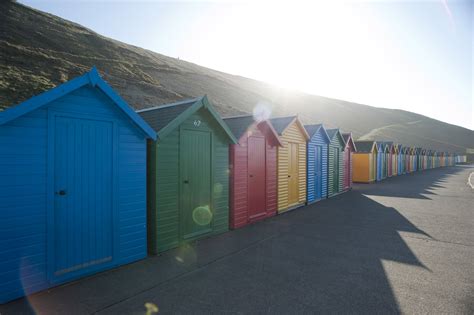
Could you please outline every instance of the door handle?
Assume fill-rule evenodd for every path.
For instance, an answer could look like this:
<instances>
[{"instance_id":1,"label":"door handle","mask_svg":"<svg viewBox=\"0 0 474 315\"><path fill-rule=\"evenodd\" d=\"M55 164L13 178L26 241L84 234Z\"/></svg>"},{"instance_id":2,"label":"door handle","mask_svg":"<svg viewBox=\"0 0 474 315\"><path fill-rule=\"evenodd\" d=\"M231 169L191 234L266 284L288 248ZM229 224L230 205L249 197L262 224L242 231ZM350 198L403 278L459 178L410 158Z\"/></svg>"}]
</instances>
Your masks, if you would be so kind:
<instances>
[{"instance_id":1,"label":"door handle","mask_svg":"<svg viewBox=\"0 0 474 315\"><path fill-rule=\"evenodd\" d=\"M291 175L288 175L288 178L291 178Z\"/></svg>"},{"instance_id":2,"label":"door handle","mask_svg":"<svg viewBox=\"0 0 474 315\"><path fill-rule=\"evenodd\" d=\"M63 196L67 194L66 190L60 190L55 193L58 195Z\"/></svg>"},{"instance_id":3,"label":"door handle","mask_svg":"<svg viewBox=\"0 0 474 315\"><path fill-rule=\"evenodd\" d=\"M252 173L251 175L250 173L249 177L253 177Z\"/></svg>"},{"instance_id":4,"label":"door handle","mask_svg":"<svg viewBox=\"0 0 474 315\"><path fill-rule=\"evenodd\" d=\"M189 180L184 180L183 183L185 184L189 184Z\"/></svg>"}]
</instances>

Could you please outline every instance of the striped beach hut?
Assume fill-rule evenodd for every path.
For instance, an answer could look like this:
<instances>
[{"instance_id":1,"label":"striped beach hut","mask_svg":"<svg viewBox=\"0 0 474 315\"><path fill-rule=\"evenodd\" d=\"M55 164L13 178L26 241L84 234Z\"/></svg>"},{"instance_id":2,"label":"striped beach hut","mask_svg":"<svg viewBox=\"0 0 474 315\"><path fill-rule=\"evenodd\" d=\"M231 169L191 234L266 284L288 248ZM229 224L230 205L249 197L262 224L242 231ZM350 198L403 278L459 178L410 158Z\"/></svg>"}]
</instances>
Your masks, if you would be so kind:
<instances>
[{"instance_id":1,"label":"striped beach hut","mask_svg":"<svg viewBox=\"0 0 474 315\"><path fill-rule=\"evenodd\" d=\"M378 148L375 141L355 141L354 143L357 149L357 151L353 153L353 182L364 183L370 183L374 182L376 178L377 160L377 156Z\"/></svg>"},{"instance_id":2,"label":"striped beach hut","mask_svg":"<svg viewBox=\"0 0 474 315\"><path fill-rule=\"evenodd\" d=\"M139 115L158 133L157 142L148 142L148 243L150 254L156 254L196 239L221 233L229 230L229 144L238 143L233 134L211 104L206 96L150 108L138 111Z\"/></svg>"},{"instance_id":3,"label":"striped beach hut","mask_svg":"<svg viewBox=\"0 0 474 315\"><path fill-rule=\"evenodd\" d=\"M322 124L316 124L314 125L305 125L305 128L310 138L307 144L307 200L309 204L327 197L328 177L328 148L330 140L325 128Z\"/></svg>"},{"instance_id":4,"label":"striped beach hut","mask_svg":"<svg viewBox=\"0 0 474 315\"><path fill-rule=\"evenodd\" d=\"M328 156L328 198L342 192L344 183L344 162L343 157L345 145L344 139L339 129L328 129L327 132L329 136L330 140Z\"/></svg>"},{"instance_id":5,"label":"striped beach hut","mask_svg":"<svg viewBox=\"0 0 474 315\"><path fill-rule=\"evenodd\" d=\"M253 222L275 215L277 211L277 147L282 145L278 135L269 120L256 121L252 114L243 116L233 117L223 119L238 140L238 144L231 144L230 150L230 225L232 229L239 228Z\"/></svg>"},{"instance_id":6,"label":"striped beach hut","mask_svg":"<svg viewBox=\"0 0 474 315\"><path fill-rule=\"evenodd\" d=\"M277 148L278 174L278 212L281 213L306 204L306 184L307 180L306 175L307 170L306 167L307 158L306 154L307 150L307 143L309 136L300 120L295 116L287 117L272 118L270 121L280 138L282 146Z\"/></svg>"}]
</instances>

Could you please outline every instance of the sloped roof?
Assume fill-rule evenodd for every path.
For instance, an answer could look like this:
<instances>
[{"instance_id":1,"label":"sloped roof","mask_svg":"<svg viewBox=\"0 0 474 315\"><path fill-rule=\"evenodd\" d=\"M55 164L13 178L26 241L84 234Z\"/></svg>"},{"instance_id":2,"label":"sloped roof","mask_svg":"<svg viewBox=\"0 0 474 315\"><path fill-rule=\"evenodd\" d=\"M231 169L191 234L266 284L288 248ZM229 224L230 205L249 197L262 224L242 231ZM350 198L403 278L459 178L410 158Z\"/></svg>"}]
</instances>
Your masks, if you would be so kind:
<instances>
[{"instance_id":1,"label":"sloped roof","mask_svg":"<svg viewBox=\"0 0 474 315\"><path fill-rule=\"evenodd\" d=\"M242 137L249 127L256 123L255 119L254 119L253 115L241 115L243 116L229 117L223 119L230 129L238 141ZM280 141L279 137L276 131L269 120L265 120L261 122L258 122L266 124L269 127L270 131L278 145L282 145Z\"/></svg>"},{"instance_id":2,"label":"sloped roof","mask_svg":"<svg viewBox=\"0 0 474 315\"><path fill-rule=\"evenodd\" d=\"M297 116L289 116L287 117L282 117L274 118L270 119L271 122L274 128L279 135L281 135L284 130L288 127L288 125L292 123L294 119L296 119Z\"/></svg>"},{"instance_id":3,"label":"sloped roof","mask_svg":"<svg viewBox=\"0 0 474 315\"><path fill-rule=\"evenodd\" d=\"M329 144L330 140L329 135L328 135L326 130L322 124L315 124L311 125L304 125L304 127L306 130L310 138L312 138L321 128L323 132L323 134L326 138L326 139Z\"/></svg>"},{"instance_id":4,"label":"sloped roof","mask_svg":"<svg viewBox=\"0 0 474 315\"><path fill-rule=\"evenodd\" d=\"M250 126L255 123L255 121L252 115L247 115L243 116L233 117L223 118L223 119L229 127L237 139L240 139L241 137Z\"/></svg>"},{"instance_id":5,"label":"sloped roof","mask_svg":"<svg viewBox=\"0 0 474 315\"><path fill-rule=\"evenodd\" d=\"M341 142L345 145L345 142L339 129L335 128L336 129L328 129L326 130L328 134L331 141L336 135L340 138Z\"/></svg>"},{"instance_id":6,"label":"sloped roof","mask_svg":"<svg viewBox=\"0 0 474 315\"><path fill-rule=\"evenodd\" d=\"M350 140L350 144L351 144L355 152L356 150L357 152L357 148L354 141L353 140L352 133L342 133L342 136L344 140L345 145L347 146L349 140Z\"/></svg>"},{"instance_id":7,"label":"sloped roof","mask_svg":"<svg viewBox=\"0 0 474 315\"><path fill-rule=\"evenodd\" d=\"M375 141L356 141L354 142L357 148L357 152L360 153L371 153L375 145Z\"/></svg>"},{"instance_id":8,"label":"sloped roof","mask_svg":"<svg viewBox=\"0 0 474 315\"><path fill-rule=\"evenodd\" d=\"M338 129L327 129L327 132L331 140L334 136L335 136L338 131Z\"/></svg>"},{"instance_id":9,"label":"sloped roof","mask_svg":"<svg viewBox=\"0 0 474 315\"><path fill-rule=\"evenodd\" d=\"M64 96L82 87L89 85L92 87L100 89L105 95L109 97L118 108L148 137L156 141L156 132L138 115L133 110L100 76L96 68L94 66L90 71L78 77L31 98L7 110L0 112L0 125L4 124L54 101L59 98Z\"/></svg>"},{"instance_id":10,"label":"sloped roof","mask_svg":"<svg viewBox=\"0 0 474 315\"><path fill-rule=\"evenodd\" d=\"M165 127L171 122L178 116L188 109L200 99L198 98L196 99L190 99L179 102L174 103L161 106L158 106L137 111L138 114L157 132L161 131Z\"/></svg>"},{"instance_id":11,"label":"sloped roof","mask_svg":"<svg viewBox=\"0 0 474 315\"><path fill-rule=\"evenodd\" d=\"M295 121L306 139L307 141L309 138L309 136L305 128L297 116L290 116L286 117L279 117L270 119L270 123L271 123L275 131L280 135L289 127L289 125Z\"/></svg>"},{"instance_id":12,"label":"sloped roof","mask_svg":"<svg viewBox=\"0 0 474 315\"><path fill-rule=\"evenodd\" d=\"M146 109L137 111L145 120L150 122L151 126L157 131L159 139L165 137L176 128L190 116L202 108L205 108L220 126L233 144L238 142L234 135L228 126L213 107L207 98L207 95L199 98L165 105Z\"/></svg>"}]
</instances>

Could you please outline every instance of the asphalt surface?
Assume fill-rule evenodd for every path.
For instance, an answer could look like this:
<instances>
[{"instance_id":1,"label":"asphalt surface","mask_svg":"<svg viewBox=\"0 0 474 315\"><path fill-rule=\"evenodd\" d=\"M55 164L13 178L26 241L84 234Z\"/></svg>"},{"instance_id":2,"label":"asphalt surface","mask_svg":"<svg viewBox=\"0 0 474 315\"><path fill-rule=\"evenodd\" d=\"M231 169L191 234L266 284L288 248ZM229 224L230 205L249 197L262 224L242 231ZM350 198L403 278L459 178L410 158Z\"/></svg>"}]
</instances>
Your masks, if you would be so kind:
<instances>
[{"instance_id":1,"label":"asphalt surface","mask_svg":"<svg viewBox=\"0 0 474 315\"><path fill-rule=\"evenodd\" d=\"M459 166L394 177L378 184L358 185L348 192L247 227L169 251L160 256L154 257L0 306L0 314L42 313L47 314L82 314L89 313L112 314L145 314L145 303L154 303L162 314L181 313L267 313L275 314L326 313L385 313L474 314L474 190L467 185L467 180L474 167Z\"/></svg>"}]
</instances>

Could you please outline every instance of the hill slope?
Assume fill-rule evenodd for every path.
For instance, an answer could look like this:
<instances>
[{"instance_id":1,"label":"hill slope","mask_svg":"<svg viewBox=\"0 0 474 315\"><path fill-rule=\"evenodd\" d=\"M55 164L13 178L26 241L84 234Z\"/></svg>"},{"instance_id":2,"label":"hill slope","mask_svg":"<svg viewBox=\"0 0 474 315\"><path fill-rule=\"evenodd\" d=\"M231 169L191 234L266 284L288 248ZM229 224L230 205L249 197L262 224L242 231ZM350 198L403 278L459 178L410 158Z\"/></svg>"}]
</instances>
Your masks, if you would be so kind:
<instances>
[{"instance_id":1,"label":"hill slope","mask_svg":"<svg viewBox=\"0 0 474 315\"><path fill-rule=\"evenodd\" d=\"M270 104L274 116L298 113L305 123L323 123L329 127L339 127L345 131L352 131L356 137L393 140L400 143L451 151L464 152L466 148L474 148L474 131L445 123L406 111L379 108L282 89L254 80L227 74L126 44L107 38L79 25L49 14L16 3L4 4L0 8L0 92L0 107L6 108L83 73L95 65L107 80L122 96L131 105L137 109L207 94L222 115L226 116L249 112L260 102Z\"/></svg>"}]
</instances>

